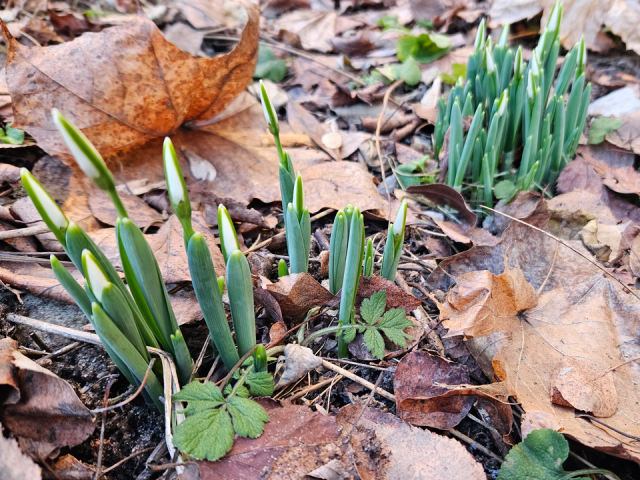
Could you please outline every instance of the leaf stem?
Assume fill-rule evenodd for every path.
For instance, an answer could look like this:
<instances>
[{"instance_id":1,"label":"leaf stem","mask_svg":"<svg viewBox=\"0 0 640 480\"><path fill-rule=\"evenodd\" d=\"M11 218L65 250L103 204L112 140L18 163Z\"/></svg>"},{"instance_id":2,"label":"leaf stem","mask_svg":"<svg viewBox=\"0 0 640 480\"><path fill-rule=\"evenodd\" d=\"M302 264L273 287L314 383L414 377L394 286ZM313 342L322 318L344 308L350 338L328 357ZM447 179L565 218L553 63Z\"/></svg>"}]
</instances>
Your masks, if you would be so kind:
<instances>
[{"instance_id":1,"label":"leaf stem","mask_svg":"<svg viewBox=\"0 0 640 480\"><path fill-rule=\"evenodd\" d=\"M127 218L128 216L126 209L119 196L115 188L113 188L106 191L113 204L116 210L117 214L119 218Z\"/></svg>"}]
</instances>

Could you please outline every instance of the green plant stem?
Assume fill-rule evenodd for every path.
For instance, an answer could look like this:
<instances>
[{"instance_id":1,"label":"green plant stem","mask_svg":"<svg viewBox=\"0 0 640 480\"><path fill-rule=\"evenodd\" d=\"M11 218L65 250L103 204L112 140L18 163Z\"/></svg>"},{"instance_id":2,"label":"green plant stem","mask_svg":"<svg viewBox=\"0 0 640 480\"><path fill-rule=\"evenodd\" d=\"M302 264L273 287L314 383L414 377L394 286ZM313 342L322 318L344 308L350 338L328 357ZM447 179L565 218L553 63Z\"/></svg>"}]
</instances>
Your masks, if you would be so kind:
<instances>
[{"instance_id":1,"label":"green plant stem","mask_svg":"<svg viewBox=\"0 0 640 480\"><path fill-rule=\"evenodd\" d=\"M338 332L345 328L341 326L333 326L329 327L314 332L307 337L301 344L301 346L307 346L315 339L325 335Z\"/></svg>"},{"instance_id":2,"label":"green plant stem","mask_svg":"<svg viewBox=\"0 0 640 480\"><path fill-rule=\"evenodd\" d=\"M128 217L127 211L118 194L114 187L106 191L115 208L119 218L124 218Z\"/></svg>"}]
</instances>

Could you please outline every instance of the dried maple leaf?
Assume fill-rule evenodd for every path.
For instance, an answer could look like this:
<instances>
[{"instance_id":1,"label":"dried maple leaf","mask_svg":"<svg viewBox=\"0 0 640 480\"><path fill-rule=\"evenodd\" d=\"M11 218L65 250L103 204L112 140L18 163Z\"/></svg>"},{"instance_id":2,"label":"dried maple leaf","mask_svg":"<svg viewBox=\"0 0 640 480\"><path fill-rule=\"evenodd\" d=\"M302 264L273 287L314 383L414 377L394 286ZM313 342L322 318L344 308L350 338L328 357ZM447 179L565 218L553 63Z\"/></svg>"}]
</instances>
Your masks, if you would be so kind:
<instances>
[{"instance_id":1,"label":"dried maple leaf","mask_svg":"<svg viewBox=\"0 0 640 480\"><path fill-rule=\"evenodd\" d=\"M456 286L449 291L446 301L441 307L441 316L450 335L463 335L471 352L489 378L497 377L528 414L540 424L558 424L564 434L585 445L624 458L640 461L640 449L630 438L582 418L576 418L574 409L554 403L563 401L577 408L592 408L593 413L610 415L602 420L616 430L638 437L640 433L636 420L640 415L638 403L640 376L637 363L623 363L640 355L637 343L637 321L640 304L635 297L621 291L590 262L545 235L513 221L504 232L501 242L494 247L476 247L442 262L430 277L431 288L446 289L454 277ZM558 378L568 363L577 358L590 367L562 382ZM596 377L578 388L578 383L588 375ZM612 368L613 386L603 376ZM578 241L573 246L588 254Z\"/></svg>"},{"instance_id":2,"label":"dried maple leaf","mask_svg":"<svg viewBox=\"0 0 640 480\"><path fill-rule=\"evenodd\" d=\"M152 139L172 134L184 123L208 120L223 110L250 83L257 60L259 21L259 8L254 5L247 5L248 23L236 48L227 55L208 59L195 58L185 53L165 39L156 25L143 14L126 24L107 29L99 33L88 33L70 42L50 47L25 47L13 38L5 24L1 25L9 46L7 56L7 83L13 102L15 125L31 134L42 148L51 154L70 156L54 125L50 112L54 107L64 112L83 132L105 157Z\"/></svg>"}]
</instances>

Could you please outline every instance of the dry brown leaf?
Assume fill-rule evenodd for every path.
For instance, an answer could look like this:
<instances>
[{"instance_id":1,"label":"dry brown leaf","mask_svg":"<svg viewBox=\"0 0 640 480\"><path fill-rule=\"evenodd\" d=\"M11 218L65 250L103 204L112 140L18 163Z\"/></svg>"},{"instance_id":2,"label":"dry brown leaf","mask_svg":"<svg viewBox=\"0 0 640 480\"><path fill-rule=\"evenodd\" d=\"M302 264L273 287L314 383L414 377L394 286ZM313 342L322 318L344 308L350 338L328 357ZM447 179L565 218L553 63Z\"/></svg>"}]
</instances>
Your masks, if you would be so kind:
<instances>
[{"instance_id":1,"label":"dry brown leaf","mask_svg":"<svg viewBox=\"0 0 640 480\"><path fill-rule=\"evenodd\" d=\"M214 28L222 26L226 26L227 18L224 6L224 0L178 0L174 4L183 16L194 28L199 29Z\"/></svg>"},{"instance_id":2,"label":"dry brown leaf","mask_svg":"<svg viewBox=\"0 0 640 480\"><path fill-rule=\"evenodd\" d=\"M624 41L628 49L640 54L640 38L637 27L640 22L640 8L634 0L564 0L560 39L563 46L567 49L573 48L583 34L588 48L597 51L601 51L601 30L603 25L607 27ZM541 24L546 24L556 0L493 0L490 12L490 19L489 26L493 28L508 23L512 24L525 19L531 18L544 11Z\"/></svg>"},{"instance_id":3,"label":"dry brown leaf","mask_svg":"<svg viewBox=\"0 0 640 480\"><path fill-rule=\"evenodd\" d=\"M310 136L318 146L322 148L331 156L336 160L342 160L337 149L332 149L327 147L322 140L323 136L330 133L328 125L321 124L315 117L300 104L293 102L289 102L287 106L287 121L294 133L301 134L306 134Z\"/></svg>"},{"instance_id":4,"label":"dry brown leaf","mask_svg":"<svg viewBox=\"0 0 640 480\"><path fill-rule=\"evenodd\" d=\"M373 408L367 408L360 419L350 438L350 444L354 451L354 464L361 479L370 479L405 480L411 478L438 480L462 479L469 480L485 480L486 476L482 467L465 448L462 444L453 439L438 435L430 431L411 426L392 415ZM346 435L352 431L353 426L360 413L362 405L352 404L342 408L338 417L338 421ZM377 452L371 455L373 449Z\"/></svg>"},{"instance_id":5,"label":"dry brown leaf","mask_svg":"<svg viewBox=\"0 0 640 480\"><path fill-rule=\"evenodd\" d=\"M276 384L275 389L280 389L304 376L310 371L322 365L322 359L314 355L313 351L309 348L294 344L287 344L284 349L285 363L284 370L281 375Z\"/></svg>"},{"instance_id":6,"label":"dry brown leaf","mask_svg":"<svg viewBox=\"0 0 640 480\"><path fill-rule=\"evenodd\" d=\"M446 290L455 279L456 285L449 293L440 311L450 335L464 335L470 349L489 378L495 374L529 414L536 412L543 418L554 418L560 425L564 434L587 446L615 455L639 461L640 448L628 438L583 419L575 417L573 409L555 405L551 401L551 387L556 366L564 356L597 363L603 369L616 367L626 360L640 355L640 350L634 342L636 325L640 304L631 296L620 291L592 264L572 251L559 245L554 240L514 221L505 231L499 244L494 247L476 247L442 262L428 280L432 288ZM607 424L631 435L640 436L640 429L634 419L640 417L640 409L637 403L640 381L637 366L632 363L616 368L612 374L618 397L618 410L605 420ZM585 251L579 243L573 242L574 247Z\"/></svg>"},{"instance_id":7,"label":"dry brown leaf","mask_svg":"<svg viewBox=\"0 0 640 480\"><path fill-rule=\"evenodd\" d=\"M336 28L337 12L330 10L319 11L309 10L298 10L293 12L282 15L275 21L273 26L277 30L284 31L297 36L302 47L306 50L314 50L322 52L328 52L332 50L331 40L336 36Z\"/></svg>"},{"instance_id":8,"label":"dry brown leaf","mask_svg":"<svg viewBox=\"0 0 640 480\"><path fill-rule=\"evenodd\" d=\"M3 480L41 480L41 469L27 456L23 454L16 440L0 435L0 463L3 467L2 476ZM0 423L0 430L2 426Z\"/></svg>"},{"instance_id":9,"label":"dry brown leaf","mask_svg":"<svg viewBox=\"0 0 640 480\"><path fill-rule=\"evenodd\" d=\"M250 82L257 59L259 10L255 5L247 5L249 20L237 47L229 54L209 59L199 59L184 53L167 41L154 23L143 14L127 24L107 29L97 34L86 34L70 42L51 47L25 47L12 38L5 25L4 33L9 43L7 66L7 80L17 126L24 129L36 139L40 147L50 153L70 157L69 153L53 123L50 111L54 106L67 114L105 157L112 156L126 148L174 133L183 123L210 119L223 110Z\"/></svg>"},{"instance_id":10,"label":"dry brown leaf","mask_svg":"<svg viewBox=\"0 0 640 480\"><path fill-rule=\"evenodd\" d=\"M570 407L583 411L590 412L597 417L609 417L615 414L618 404L618 399L613 377L613 372L594 362L564 356L556 366L552 375L551 394L553 403Z\"/></svg>"},{"instance_id":11,"label":"dry brown leaf","mask_svg":"<svg viewBox=\"0 0 640 480\"><path fill-rule=\"evenodd\" d=\"M167 217L152 208L143 200L135 195L120 192L119 196L128 213L130 219L139 227L144 229L155 223L162 223ZM99 221L107 225L115 226L118 215L112 202L104 191L94 187L90 192L88 200L88 205L91 212Z\"/></svg>"},{"instance_id":12,"label":"dry brown leaf","mask_svg":"<svg viewBox=\"0 0 640 480\"><path fill-rule=\"evenodd\" d=\"M5 183L16 183L20 181L20 168L13 165L7 164L0 164L0 184Z\"/></svg>"},{"instance_id":13,"label":"dry brown leaf","mask_svg":"<svg viewBox=\"0 0 640 480\"><path fill-rule=\"evenodd\" d=\"M76 445L87 439L93 432L96 425L92 414L81 402L70 385L51 372L41 367L17 351L17 343L10 338L0 339L0 384L4 393L0 407L0 418L4 426L15 435L37 441L45 441L59 447Z\"/></svg>"},{"instance_id":14,"label":"dry brown leaf","mask_svg":"<svg viewBox=\"0 0 640 480\"><path fill-rule=\"evenodd\" d=\"M423 195L430 201L438 205L446 205L456 210L469 226L475 226L477 219L476 214L471 211L461 194L451 187L444 184L422 184L424 185L412 186L407 189L408 193Z\"/></svg>"},{"instance_id":15,"label":"dry brown leaf","mask_svg":"<svg viewBox=\"0 0 640 480\"><path fill-rule=\"evenodd\" d=\"M258 479L263 475L278 479L291 478L300 478L318 466L316 462L339 450L331 443L339 437L339 431L335 417L325 416L318 412L313 412L308 407L295 405L281 406L278 402L267 399L257 400L267 410L271 420L265 424L265 431L258 439L236 438L232 450L222 459L216 462L198 461L200 475L202 480L242 479Z\"/></svg>"},{"instance_id":16,"label":"dry brown leaf","mask_svg":"<svg viewBox=\"0 0 640 480\"><path fill-rule=\"evenodd\" d=\"M305 273L297 273L288 275L280 278L278 282L266 284L265 288L276 300L279 304L284 318L289 320L299 318L307 313L311 307L323 305L334 297L328 290L323 287L311 276Z\"/></svg>"},{"instance_id":17,"label":"dry brown leaf","mask_svg":"<svg viewBox=\"0 0 640 480\"><path fill-rule=\"evenodd\" d=\"M433 356L426 352L412 352L403 358L397 366L394 378L394 393L396 397L399 418L411 424L441 429L445 430L456 426L469 412L475 402L474 397L464 395L446 396L442 395L450 391L444 384L451 385L470 384L470 377L464 366L448 361L444 358Z\"/></svg>"}]
</instances>

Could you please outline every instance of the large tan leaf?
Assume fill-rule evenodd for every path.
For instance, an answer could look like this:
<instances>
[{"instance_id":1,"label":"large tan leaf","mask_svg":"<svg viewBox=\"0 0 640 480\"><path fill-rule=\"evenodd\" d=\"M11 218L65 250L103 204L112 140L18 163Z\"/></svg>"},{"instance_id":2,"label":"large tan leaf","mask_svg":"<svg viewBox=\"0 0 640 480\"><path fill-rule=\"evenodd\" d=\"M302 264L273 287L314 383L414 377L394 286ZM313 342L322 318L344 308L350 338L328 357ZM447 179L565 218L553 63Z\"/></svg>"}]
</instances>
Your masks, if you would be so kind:
<instances>
[{"instance_id":1,"label":"large tan leaf","mask_svg":"<svg viewBox=\"0 0 640 480\"><path fill-rule=\"evenodd\" d=\"M450 335L464 335L468 346L489 378L495 374L528 414L544 423L558 422L563 433L590 447L636 461L640 460L640 449L632 440L598 424L576 417L574 408L552 403L554 386L568 403L580 409L589 404L596 414L610 413L615 402L612 391L606 384L583 385L579 390L574 383L570 392L557 378L568 358L586 362L582 370L604 372L613 367L613 382L617 399L617 410L602 421L630 435L640 436L640 428L635 421L640 415L637 399L640 395L640 370L636 363L620 364L640 354L637 338L637 321L640 305L636 298L621 291L593 265L567 248L557 245L556 241L514 221L504 233L501 243L494 247L475 247L442 263L429 279L433 288L446 288L452 280L442 270L454 275L456 284L441 307L441 315ZM573 245L587 253L577 241Z\"/></svg>"},{"instance_id":2,"label":"large tan leaf","mask_svg":"<svg viewBox=\"0 0 640 480\"><path fill-rule=\"evenodd\" d=\"M70 155L53 123L50 110L55 107L65 113L87 136L104 156L110 156L126 148L174 133L183 123L210 119L223 110L251 80L257 59L259 10L256 5L246 5L249 20L237 47L229 54L209 59L191 57L166 40L155 24L143 14L131 22L96 33L88 33L70 42L50 47L25 47L13 39L7 28L3 26L5 38L9 41L7 64L7 82L12 99L16 126L24 129L36 139L40 147L52 154Z\"/></svg>"}]
</instances>

